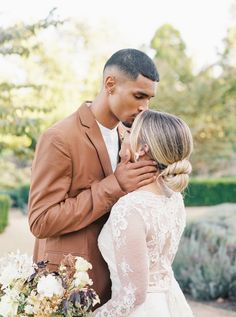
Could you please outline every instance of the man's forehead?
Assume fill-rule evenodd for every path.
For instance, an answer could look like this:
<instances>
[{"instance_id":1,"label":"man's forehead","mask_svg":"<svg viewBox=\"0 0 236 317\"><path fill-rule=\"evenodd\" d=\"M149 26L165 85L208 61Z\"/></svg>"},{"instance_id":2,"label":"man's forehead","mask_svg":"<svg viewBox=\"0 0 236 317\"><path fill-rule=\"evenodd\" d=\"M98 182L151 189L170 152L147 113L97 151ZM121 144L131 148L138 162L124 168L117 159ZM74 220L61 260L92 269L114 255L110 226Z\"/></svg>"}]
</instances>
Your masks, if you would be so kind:
<instances>
[{"instance_id":1,"label":"man's forehead","mask_svg":"<svg viewBox=\"0 0 236 317\"><path fill-rule=\"evenodd\" d=\"M154 96L156 92L157 84L157 82L151 80L141 75L137 77L138 78L134 81L130 81L126 83L130 85L130 86L134 92L149 96Z\"/></svg>"},{"instance_id":2,"label":"man's forehead","mask_svg":"<svg viewBox=\"0 0 236 317\"><path fill-rule=\"evenodd\" d=\"M131 78L131 77L124 72L119 69L115 66L111 66L106 69L104 73L105 77L110 76L114 79L117 85L125 86L130 89L137 92L145 94L151 97L155 95L157 84L158 83L146 77L141 74L138 75L136 79Z\"/></svg>"}]
</instances>

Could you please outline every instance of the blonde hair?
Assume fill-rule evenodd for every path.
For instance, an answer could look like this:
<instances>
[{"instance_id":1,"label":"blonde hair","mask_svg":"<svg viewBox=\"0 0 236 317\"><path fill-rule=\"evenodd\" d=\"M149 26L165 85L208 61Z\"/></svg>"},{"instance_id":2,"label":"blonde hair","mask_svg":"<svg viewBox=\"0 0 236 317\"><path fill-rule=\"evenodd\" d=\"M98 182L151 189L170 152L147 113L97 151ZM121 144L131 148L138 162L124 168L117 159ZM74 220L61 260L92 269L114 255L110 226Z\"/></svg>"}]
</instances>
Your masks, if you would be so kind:
<instances>
[{"instance_id":1,"label":"blonde hair","mask_svg":"<svg viewBox=\"0 0 236 317\"><path fill-rule=\"evenodd\" d=\"M192 172L192 167L189 161L190 154L192 153L193 147L193 142L191 132L189 128L185 122L179 118L173 115L167 113L150 110L147 110L138 115L133 124L130 139L131 149L134 154L137 150L139 145L148 145L149 149L148 156L157 162L160 171L160 175L167 186L174 191L181 192L188 184L189 178L188 174Z\"/></svg>"}]
</instances>

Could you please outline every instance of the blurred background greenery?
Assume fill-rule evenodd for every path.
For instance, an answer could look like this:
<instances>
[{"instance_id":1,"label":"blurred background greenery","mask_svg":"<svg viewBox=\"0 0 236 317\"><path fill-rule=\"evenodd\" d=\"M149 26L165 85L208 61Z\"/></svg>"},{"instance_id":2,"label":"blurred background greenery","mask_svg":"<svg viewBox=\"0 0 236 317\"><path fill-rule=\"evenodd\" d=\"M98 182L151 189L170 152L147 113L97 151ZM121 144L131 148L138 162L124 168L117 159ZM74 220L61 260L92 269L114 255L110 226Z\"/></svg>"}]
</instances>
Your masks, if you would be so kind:
<instances>
[{"instance_id":1,"label":"blurred background greenery","mask_svg":"<svg viewBox=\"0 0 236 317\"><path fill-rule=\"evenodd\" d=\"M86 25L72 19L63 21L56 18L53 9L46 18L32 24L20 23L0 29L0 54L1 64L5 64L0 75L0 150L1 159L0 168L1 174L0 187L12 189L17 185L28 183L30 174L29 169L38 137L43 130L57 120L72 112L85 100L92 100L100 88L102 66L109 55L105 53L96 55L95 47L110 39L113 35L104 33L99 30L95 33ZM195 148L192 158L194 176L209 176L213 177L236 176L236 106L235 102L236 90L236 23L228 31L226 37L223 41L224 48L218 55L217 61L196 71L193 67L192 57L186 54L186 45L177 29L170 24L166 24L157 29L148 47L140 47L147 52L151 51L161 76L157 94L151 103L151 107L157 109L177 114L187 121L193 133ZM81 53L88 58L85 70L80 70L87 75L81 77L76 66ZM14 76L8 74L7 67L14 68Z\"/></svg>"}]
</instances>

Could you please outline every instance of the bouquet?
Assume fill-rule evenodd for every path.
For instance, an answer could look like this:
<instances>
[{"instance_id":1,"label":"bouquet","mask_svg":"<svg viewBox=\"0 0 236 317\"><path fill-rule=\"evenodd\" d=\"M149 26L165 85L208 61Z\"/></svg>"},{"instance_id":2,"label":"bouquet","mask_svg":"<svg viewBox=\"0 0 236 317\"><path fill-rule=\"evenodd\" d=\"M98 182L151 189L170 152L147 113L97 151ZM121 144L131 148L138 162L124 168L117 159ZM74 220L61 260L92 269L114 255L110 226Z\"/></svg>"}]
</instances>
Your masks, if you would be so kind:
<instances>
[{"instance_id":1,"label":"bouquet","mask_svg":"<svg viewBox=\"0 0 236 317\"><path fill-rule=\"evenodd\" d=\"M92 307L99 303L99 298L95 291L91 288L92 282L87 271L93 268L91 264L81 257L75 257L71 255L67 255L60 264L58 272L50 272L47 267L47 262L43 261L33 264L31 257L17 252L16 254L12 253L7 256L0 259L0 317L57 317L61 316L68 317L88 317L92 315Z\"/></svg>"}]
</instances>

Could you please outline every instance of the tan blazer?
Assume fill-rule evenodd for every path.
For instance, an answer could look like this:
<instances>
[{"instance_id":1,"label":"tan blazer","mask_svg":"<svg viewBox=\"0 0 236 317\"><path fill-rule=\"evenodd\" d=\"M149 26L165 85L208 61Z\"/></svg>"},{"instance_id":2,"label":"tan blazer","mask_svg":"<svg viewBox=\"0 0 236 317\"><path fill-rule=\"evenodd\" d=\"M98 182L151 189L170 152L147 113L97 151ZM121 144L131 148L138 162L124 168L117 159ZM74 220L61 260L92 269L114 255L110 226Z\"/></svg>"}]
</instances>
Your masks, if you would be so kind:
<instances>
[{"instance_id":1,"label":"tan blazer","mask_svg":"<svg viewBox=\"0 0 236 317\"><path fill-rule=\"evenodd\" d=\"M29 223L32 232L36 237L34 252L34 261L45 260L49 261L51 269L56 269L64 254L81 255L93 264L93 268L90 275L94 282L93 288L97 291L103 303L110 299L110 281L108 268L97 247L97 238L108 217L108 213L115 202L125 194L121 189L113 173L108 153L99 128L88 104L84 103L75 113L48 129L40 138L38 142L32 168L32 176L29 200Z\"/></svg>"}]
</instances>

